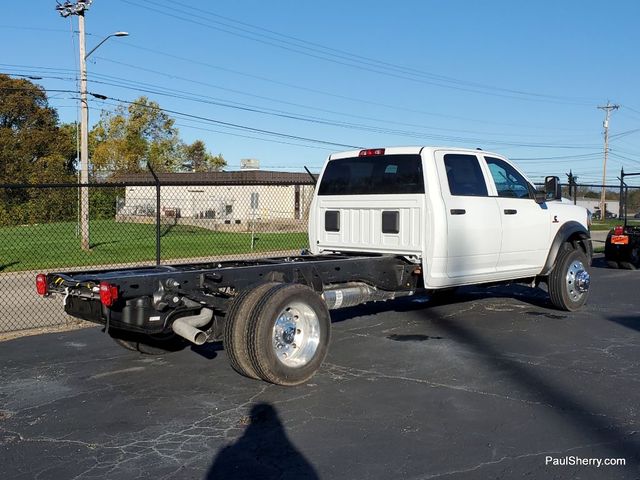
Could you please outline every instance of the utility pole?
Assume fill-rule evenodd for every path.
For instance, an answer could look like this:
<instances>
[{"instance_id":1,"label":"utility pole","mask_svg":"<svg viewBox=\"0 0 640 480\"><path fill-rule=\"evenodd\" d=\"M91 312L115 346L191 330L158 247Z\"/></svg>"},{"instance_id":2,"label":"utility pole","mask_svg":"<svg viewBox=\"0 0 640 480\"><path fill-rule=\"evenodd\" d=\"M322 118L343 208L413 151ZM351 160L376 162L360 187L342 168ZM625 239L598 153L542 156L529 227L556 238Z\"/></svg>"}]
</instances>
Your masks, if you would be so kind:
<instances>
[{"instance_id":1,"label":"utility pole","mask_svg":"<svg viewBox=\"0 0 640 480\"><path fill-rule=\"evenodd\" d=\"M87 185L89 181L88 127L87 74L86 61L89 56L111 37L120 37L129 36L127 32L120 31L110 34L103 39L92 49L87 54L85 36L85 13L94 0L76 0L76 4L68 1L63 4L57 3L56 9L64 19L71 15L77 15L79 28L80 84L81 115L80 130L80 191L79 212L81 243L81 248L86 251L90 250L90 236L89 193ZM91 94L98 98L107 98L96 94Z\"/></svg>"},{"instance_id":2,"label":"utility pole","mask_svg":"<svg viewBox=\"0 0 640 480\"><path fill-rule=\"evenodd\" d=\"M65 18L71 15L77 15L79 27L80 84L81 111L80 138L80 184L85 185L89 183L88 138L88 114L87 91L86 54L85 31L85 12L89 7L93 0L77 0L75 4L68 1L63 4L58 3L56 9ZM80 186L80 223L81 245L82 250L88 251L90 247L89 214L89 196L88 187Z\"/></svg>"},{"instance_id":3,"label":"utility pole","mask_svg":"<svg viewBox=\"0 0 640 480\"><path fill-rule=\"evenodd\" d=\"M608 155L608 136L609 122L611 111L619 109L619 105L611 105L609 100L605 106L598 106L597 108L605 111L605 119L603 123L604 131L604 150L603 171L603 175L601 195L600 203L601 221L606 220L606 187L605 189L606 181L606 167Z\"/></svg>"}]
</instances>

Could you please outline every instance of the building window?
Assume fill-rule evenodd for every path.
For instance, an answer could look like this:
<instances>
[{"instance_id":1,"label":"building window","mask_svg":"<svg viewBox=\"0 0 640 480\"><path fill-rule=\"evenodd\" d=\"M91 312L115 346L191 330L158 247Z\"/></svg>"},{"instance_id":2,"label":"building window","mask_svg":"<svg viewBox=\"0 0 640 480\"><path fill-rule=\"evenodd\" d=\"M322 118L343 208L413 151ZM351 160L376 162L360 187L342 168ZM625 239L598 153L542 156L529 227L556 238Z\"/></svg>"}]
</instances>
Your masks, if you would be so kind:
<instances>
[{"instance_id":1,"label":"building window","mask_svg":"<svg viewBox=\"0 0 640 480\"><path fill-rule=\"evenodd\" d=\"M232 215L233 211L233 205L228 204L226 205L225 206L225 215L230 216L228 215Z\"/></svg>"}]
</instances>

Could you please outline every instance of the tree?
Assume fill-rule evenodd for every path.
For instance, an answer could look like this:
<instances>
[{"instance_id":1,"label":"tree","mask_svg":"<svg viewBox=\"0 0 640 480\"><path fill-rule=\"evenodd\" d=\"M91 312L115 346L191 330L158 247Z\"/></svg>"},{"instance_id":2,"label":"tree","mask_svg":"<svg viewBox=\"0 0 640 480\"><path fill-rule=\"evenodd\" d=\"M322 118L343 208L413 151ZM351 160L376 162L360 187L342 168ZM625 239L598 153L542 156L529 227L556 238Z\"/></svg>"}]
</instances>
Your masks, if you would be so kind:
<instances>
[{"instance_id":1,"label":"tree","mask_svg":"<svg viewBox=\"0 0 640 480\"><path fill-rule=\"evenodd\" d=\"M113 112L104 112L99 122L92 130L90 137L90 146L92 153L92 165L96 173L103 172L137 172L145 170L148 162L157 171L175 171L181 163L181 145L174 119L164 112L157 102L151 101L146 97L142 96L127 106L120 106Z\"/></svg>"},{"instance_id":2,"label":"tree","mask_svg":"<svg viewBox=\"0 0 640 480\"><path fill-rule=\"evenodd\" d=\"M38 159L54 153L61 153L61 140L59 137L58 118L55 110L49 107L45 91L40 87L27 80L21 79L15 79L0 73L0 183L18 183L27 181L35 163Z\"/></svg>"},{"instance_id":3,"label":"tree","mask_svg":"<svg viewBox=\"0 0 640 480\"><path fill-rule=\"evenodd\" d=\"M207 151L205 144L202 140L197 140L190 144L184 144L183 149L184 161L183 166L194 172L204 172L219 171L223 169L227 164L221 153L220 155L215 156Z\"/></svg>"},{"instance_id":4,"label":"tree","mask_svg":"<svg viewBox=\"0 0 640 480\"><path fill-rule=\"evenodd\" d=\"M57 112L48 105L46 93L41 87L27 80L13 78L0 73L0 183L14 184L19 183L66 182L74 180L75 139L75 127L71 125L59 126ZM70 190L53 192L35 189L1 189L0 194L0 224L12 224L45 220L51 215L57 215L59 219L65 219L75 204L75 193Z\"/></svg>"}]
</instances>

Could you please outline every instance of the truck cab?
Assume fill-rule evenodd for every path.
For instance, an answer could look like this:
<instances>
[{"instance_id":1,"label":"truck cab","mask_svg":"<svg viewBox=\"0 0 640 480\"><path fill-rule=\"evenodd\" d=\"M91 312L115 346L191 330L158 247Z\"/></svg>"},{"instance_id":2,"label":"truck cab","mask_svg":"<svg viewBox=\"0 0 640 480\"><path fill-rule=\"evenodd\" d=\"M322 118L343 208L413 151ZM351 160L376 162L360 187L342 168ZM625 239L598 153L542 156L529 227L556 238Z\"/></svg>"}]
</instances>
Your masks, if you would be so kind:
<instances>
[{"instance_id":1,"label":"truck cab","mask_svg":"<svg viewBox=\"0 0 640 480\"><path fill-rule=\"evenodd\" d=\"M343 252L367 252L400 255L422 265L425 288L436 289L469 284L504 281L545 275L551 270L550 257L555 245L567 240L568 229L582 240L588 237L588 211L561 199L557 182L543 195L514 164L502 155L480 150L433 147L392 147L344 152L331 155L324 165L311 206L309 225L310 249L315 254ZM590 241L583 248L590 259Z\"/></svg>"}]
</instances>

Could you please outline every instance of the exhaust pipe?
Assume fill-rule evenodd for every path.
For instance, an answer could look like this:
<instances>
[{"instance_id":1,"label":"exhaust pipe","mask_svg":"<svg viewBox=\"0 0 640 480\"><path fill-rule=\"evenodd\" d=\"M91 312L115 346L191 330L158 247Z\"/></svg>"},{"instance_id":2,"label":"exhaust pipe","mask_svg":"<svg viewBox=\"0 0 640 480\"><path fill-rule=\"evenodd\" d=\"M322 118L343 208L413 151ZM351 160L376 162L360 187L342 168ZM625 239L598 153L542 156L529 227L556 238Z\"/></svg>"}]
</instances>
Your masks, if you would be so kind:
<instances>
[{"instance_id":1,"label":"exhaust pipe","mask_svg":"<svg viewBox=\"0 0 640 480\"><path fill-rule=\"evenodd\" d=\"M367 284L355 282L347 284L336 285L322 293L322 297L330 310L354 306L373 301L382 301L391 300L403 296L412 295L414 291L387 291L379 290Z\"/></svg>"},{"instance_id":2,"label":"exhaust pipe","mask_svg":"<svg viewBox=\"0 0 640 480\"><path fill-rule=\"evenodd\" d=\"M175 320L172 325L172 329L176 334L197 345L203 345L207 339L207 334L198 328L203 326L210 322L214 314L213 310L206 308L202 308L201 312L197 315L184 317Z\"/></svg>"}]
</instances>

